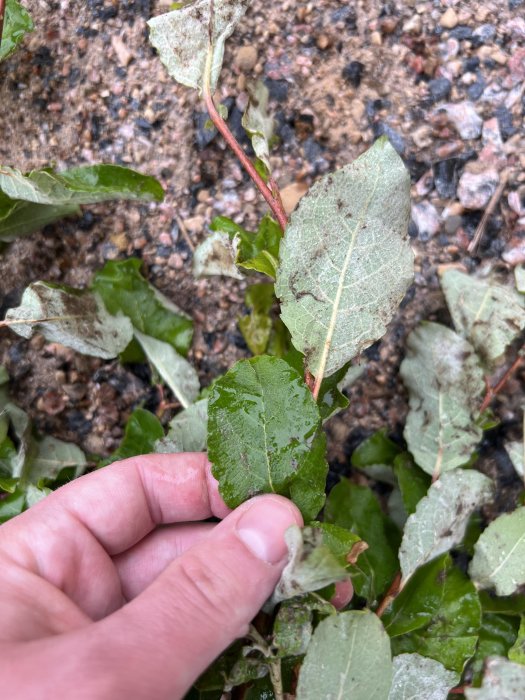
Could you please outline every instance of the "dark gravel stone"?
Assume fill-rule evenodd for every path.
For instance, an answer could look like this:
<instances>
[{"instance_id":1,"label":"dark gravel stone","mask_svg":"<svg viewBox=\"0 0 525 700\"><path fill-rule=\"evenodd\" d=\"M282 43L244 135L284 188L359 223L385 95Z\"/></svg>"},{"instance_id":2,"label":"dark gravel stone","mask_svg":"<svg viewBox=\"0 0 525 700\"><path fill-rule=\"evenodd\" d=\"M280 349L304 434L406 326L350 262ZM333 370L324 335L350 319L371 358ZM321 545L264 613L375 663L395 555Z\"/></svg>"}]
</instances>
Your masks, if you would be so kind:
<instances>
[{"instance_id":1,"label":"dark gravel stone","mask_svg":"<svg viewBox=\"0 0 525 700\"><path fill-rule=\"evenodd\" d=\"M342 70L342 75L343 79L351 84L354 88L358 88L361 82L365 67L363 63L353 60L348 63Z\"/></svg>"},{"instance_id":2,"label":"dark gravel stone","mask_svg":"<svg viewBox=\"0 0 525 700\"><path fill-rule=\"evenodd\" d=\"M480 62L479 57L475 56L470 56L463 61L463 72L471 72L475 71L479 68Z\"/></svg>"},{"instance_id":3,"label":"dark gravel stone","mask_svg":"<svg viewBox=\"0 0 525 700\"><path fill-rule=\"evenodd\" d=\"M86 418L82 412L78 410L71 410L66 415L66 424L71 431L79 436L84 436L90 433L92 426L92 422Z\"/></svg>"},{"instance_id":4,"label":"dark gravel stone","mask_svg":"<svg viewBox=\"0 0 525 700\"><path fill-rule=\"evenodd\" d=\"M473 46L478 47L484 44L492 42L496 34L496 26L489 24L483 24L474 30L472 38L472 42Z\"/></svg>"},{"instance_id":5,"label":"dark gravel stone","mask_svg":"<svg viewBox=\"0 0 525 700\"><path fill-rule=\"evenodd\" d=\"M310 137L305 140L303 144L303 148L304 154L307 160L314 166L318 160L318 159L322 157L323 147L312 137Z\"/></svg>"},{"instance_id":6,"label":"dark gravel stone","mask_svg":"<svg viewBox=\"0 0 525 700\"><path fill-rule=\"evenodd\" d=\"M430 80L428 84L428 89L431 96L435 102L448 99L451 91L452 85L451 81L445 78L435 78L437 79Z\"/></svg>"},{"instance_id":7,"label":"dark gravel stone","mask_svg":"<svg viewBox=\"0 0 525 700\"><path fill-rule=\"evenodd\" d=\"M519 8L520 6L524 4L525 0L509 0L508 5L509 9L512 10Z\"/></svg>"},{"instance_id":8,"label":"dark gravel stone","mask_svg":"<svg viewBox=\"0 0 525 700\"><path fill-rule=\"evenodd\" d=\"M388 109L392 106L390 100L378 98L374 100L368 100L366 104L366 114L369 121L371 121L375 116L376 112L380 111L384 109Z\"/></svg>"},{"instance_id":9,"label":"dark gravel stone","mask_svg":"<svg viewBox=\"0 0 525 700\"><path fill-rule=\"evenodd\" d=\"M381 339L372 344L371 346L364 350L364 354L368 360L373 361L380 361L380 355Z\"/></svg>"},{"instance_id":10,"label":"dark gravel stone","mask_svg":"<svg viewBox=\"0 0 525 700\"><path fill-rule=\"evenodd\" d=\"M142 131L146 133L147 133L152 129L152 125L149 121L142 117L140 117L135 120L135 125Z\"/></svg>"},{"instance_id":11,"label":"dark gravel stone","mask_svg":"<svg viewBox=\"0 0 525 700\"><path fill-rule=\"evenodd\" d=\"M53 66L55 58L52 54L50 50L47 46L41 46L36 49L33 56L32 61L31 61L33 65L41 67L46 66Z\"/></svg>"},{"instance_id":12,"label":"dark gravel stone","mask_svg":"<svg viewBox=\"0 0 525 700\"><path fill-rule=\"evenodd\" d=\"M483 92L485 88L485 83L478 81L468 86L467 91L467 95L470 101L475 101L479 99Z\"/></svg>"},{"instance_id":13,"label":"dark gravel stone","mask_svg":"<svg viewBox=\"0 0 525 700\"><path fill-rule=\"evenodd\" d=\"M97 217L89 210L83 210L81 218L77 222L77 227L84 231L88 231L92 229L97 222Z\"/></svg>"},{"instance_id":14,"label":"dark gravel stone","mask_svg":"<svg viewBox=\"0 0 525 700\"><path fill-rule=\"evenodd\" d=\"M280 102L282 101L286 101L288 97L289 83L285 80L275 80L267 78L264 82L269 91L270 98Z\"/></svg>"},{"instance_id":15,"label":"dark gravel stone","mask_svg":"<svg viewBox=\"0 0 525 700\"><path fill-rule=\"evenodd\" d=\"M449 36L459 41L470 40L473 34L473 29L466 25L459 25L449 31Z\"/></svg>"},{"instance_id":16,"label":"dark gravel stone","mask_svg":"<svg viewBox=\"0 0 525 700\"><path fill-rule=\"evenodd\" d=\"M413 239L417 239L419 234L418 228L415 222L411 219L409 225L408 229L408 233L409 237Z\"/></svg>"},{"instance_id":17,"label":"dark gravel stone","mask_svg":"<svg viewBox=\"0 0 525 700\"><path fill-rule=\"evenodd\" d=\"M202 150L208 146L214 139L218 133L217 129L213 125L206 126L209 121L209 116L207 112L198 112L194 114L195 135L195 139L198 149Z\"/></svg>"},{"instance_id":18,"label":"dark gravel stone","mask_svg":"<svg viewBox=\"0 0 525 700\"><path fill-rule=\"evenodd\" d=\"M404 138L401 134L388 125L383 122L375 122L372 126L375 138L378 138L383 135L387 136L391 144L397 152L401 155L404 153L406 146Z\"/></svg>"},{"instance_id":19,"label":"dark gravel stone","mask_svg":"<svg viewBox=\"0 0 525 700\"><path fill-rule=\"evenodd\" d=\"M433 172L435 187L440 197L445 198L455 198L460 166L462 161L456 158L451 158L433 164L432 168Z\"/></svg>"},{"instance_id":20,"label":"dark gravel stone","mask_svg":"<svg viewBox=\"0 0 525 700\"><path fill-rule=\"evenodd\" d=\"M497 118L502 138L505 141L516 133L518 130L513 123L513 117L509 109L503 105L500 106L495 109L495 115Z\"/></svg>"},{"instance_id":21,"label":"dark gravel stone","mask_svg":"<svg viewBox=\"0 0 525 700\"><path fill-rule=\"evenodd\" d=\"M344 22L348 30L352 32L357 31L357 16L355 8L348 5L345 7L343 7L334 11L331 16L332 23Z\"/></svg>"}]
</instances>

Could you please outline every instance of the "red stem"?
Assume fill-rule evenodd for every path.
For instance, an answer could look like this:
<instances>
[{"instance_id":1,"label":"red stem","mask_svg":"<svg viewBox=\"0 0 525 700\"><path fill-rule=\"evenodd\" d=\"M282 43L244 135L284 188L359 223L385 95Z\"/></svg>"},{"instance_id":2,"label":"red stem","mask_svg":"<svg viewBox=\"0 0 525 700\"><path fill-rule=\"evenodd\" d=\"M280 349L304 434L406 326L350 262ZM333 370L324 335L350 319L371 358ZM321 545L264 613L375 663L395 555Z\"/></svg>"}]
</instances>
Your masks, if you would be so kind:
<instances>
[{"instance_id":1,"label":"red stem","mask_svg":"<svg viewBox=\"0 0 525 700\"><path fill-rule=\"evenodd\" d=\"M5 6L6 0L0 0L0 47L1 45L2 37L4 24L5 10Z\"/></svg>"},{"instance_id":2,"label":"red stem","mask_svg":"<svg viewBox=\"0 0 525 700\"><path fill-rule=\"evenodd\" d=\"M499 382L493 387L487 383L487 390L480 408L480 413L483 413L489 406L492 400L504 387L507 382L522 363L524 359L524 356L519 355L509 368L505 372Z\"/></svg>"},{"instance_id":3,"label":"red stem","mask_svg":"<svg viewBox=\"0 0 525 700\"><path fill-rule=\"evenodd\" d=\"M210 91L205 89L203 92L204 101L211 120L214 125L221 134L230 148L235 154L259 190L270 207L283 231L285 230L287 223L287 216L280 199L280 196L273 180L270 180L272 188L271 190L259 174L250 160L238 142L217 110Z\"/></svg>"},{"instance_id":4,"label":"red stem","mask_svg":"<svg viewBox=\"0 0 525 700\"><path fill-rule=\"evenodd\" d=\"M399 571L394 578L386 594L376 610L376 614L379 618L382 616L386 609L392 602L400 592L401 582L401 574Z\"/></svg>"}]
</instances>

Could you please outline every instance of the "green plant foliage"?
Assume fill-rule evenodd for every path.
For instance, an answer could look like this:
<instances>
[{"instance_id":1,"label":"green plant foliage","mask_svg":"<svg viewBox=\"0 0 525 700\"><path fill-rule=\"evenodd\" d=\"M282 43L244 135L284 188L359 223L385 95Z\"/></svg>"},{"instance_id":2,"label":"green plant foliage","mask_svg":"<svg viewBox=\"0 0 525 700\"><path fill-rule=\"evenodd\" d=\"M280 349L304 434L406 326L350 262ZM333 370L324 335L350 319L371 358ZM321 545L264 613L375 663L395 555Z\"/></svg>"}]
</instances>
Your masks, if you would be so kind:
<instances>
[{"instance_id":1,"label":"green plant foliage","mask_svg":"<svg viewBox=\"0 0 525 700\"><path fill-rule=\"evenodd\" d=\"M362 553L354 569L352 569L351 576L356 593L367 600L370 605L383 593L393 578L398 568L397 551L397 535L395 526L383 513L374 493L368 488L354 484L344 478L339 484L334 487L327 498L324 514L325 521L338 525L357 535L368 544L369 548Z\"/></svg>"},{"instance_id":2,"label":"green plant foliage","mask_svg":"<svg viewBox=\"0 0 525 700\"><path fill-rule=\"evenodd\" d=\"M164 431L161 424L154 414L142 408L136 408L127 421L123 439L117 450L113 452L111 456L101 462L100 466L105 466L113 462L135 456L154 452L155 442L164 437Z\"/></svg>"},{"instance_id":3,"label":"green plant foliage","mask_svg":"<svg viewBox=\"0 0 525 700\"><path fill-rule=\"evenodd\" d=\"M159 53L160 58L171 77L184 85L202 91L208 73L210 91L214 93L222 65L225 40L230 36L249 4L249 0L215 0L213 4L206 0L196 0L177 9L149 20L150 40ZM210 60L207 67L208 56Z\"/></svg>"},{"instance_id":4,"label":"green plant foliage","mask_svg":"<svg viewBox=\"0 0 525 700\"><path fill-rule=\"evenodd\" d=\"M477 592L472 582L453 565L449 555L443 555L417 570L387 611L383 617L386 630L392 638L392 647L394 654L415 652L438 661L450 670L461 672L465 664L475 653L481 621L481 606Z\"/></svg>"},{"instance_id":5,"label":"green plant foliage","mask_svg":"<svg viewBox=\"0 0 525 700\"><path fill-rule=\"evenodd\" d=\"M384 464L389 465L393 464L396 457L401 451L398 445L397 445L387 437L386 430L382 429L374 433L363 441L353 452L351 456L351 465L358 468L363 468L379 464Z\"/></svg>"},{"instance_id":6,"label":"green plant foliage","mask_svg":"<svg viewBox=\"0 0 525 700\"><path fill-rule=\"evenodd\" d=\"M214 475L219 481L221 495L230 507L235 507L248 498L259 493L272 492L290 496L290 487L303 473L319 472L324 480L327 468L324 455L312 465L310 450L316 451L314 444L320 423L319 412L311 395L299 374L283 360L265 356L239 362L214 384L209 397L208 449Z\"/></svg>"},{"instance_id":7,"label":"green plant foliage","mask_svg":"<svg viewBox=\"0 0 525 700\"><path fill-rule=\"evenodd\" d=\"M495 588L498 595L503 596L514 594L520 585L525 584L525 507L521 507L510 513L506 513L495 519L481 535L476 544L474 556L470 566L470 575L479 588Z\"/></svg>"},{"instance_id":8,"label":"green plant foliage","mask_svg":"<svg viewBox=\"0 0 525 700\"><path fill-rule=\"evenodd\" d=\"M510 660L520 664L525 665L525 617L522 616L517 636L513 645L508 651L508 656Z\"/></svg>"},{"instance_id":9,"label":"green plant foliage","mask_svg":"<svg viewBox=\"0 0 525 700\"><path fill-rule=\"evenodd\" d=\"M58 342L86 355L92 355L108 359L113 358L123 351L132 339L133 329L128 318L111 316L98 295L46 282L35 282L25 290L19 307L9 309L5 319L13 323L11 330L26 338L31 338L35 332L39 332L49 341Z\"/></svg>"},{"instance_id":10,"label":"green plant foliage","mask_svg":"<svg viewBox=\"0 0 525 700\"><path fill-rule=\"evenodd\" d=\"M482 687L481 689L470 688L466 688L465 693L467 700L521 700L525 695L525 667L520 664L513 663L502 657L491 657L486 662L485 670Z\"/></svg>"},{"instance_id":11,"label":"green plant foliage","mask_svg":"<svg viewBox=\"0 0 525 700\"><path fill-rule=\"evenodd\" d=\"M16 0L6 0L3 30L1 37L0 52L0 62L5 59L13 53L23 40L26 34L34 30L34 26L31 17L22 5Z\"/></svg>"},{"instance_id":12,"label":"green plant foliage","mask_svg":"<svg viewBox=\"0 0 525 700\"><path fill-rule=\"evenodd\" d=\"M182 311L151 285L147 281L140 272L142 262L134 257L123 261L108 261L103 268L95 274L91 287L101 296L108 311L115 316L122 314L129 317L135 329L146 335L169 344L179 353L185 356L190 346L193 332L193 323Z\"/></svg>"},{"instance_id":13,"label":"green plant foliage","mask_svg":"<svg viewBox=\"0 0 525 700\"><path fill-rule=\"evenodd\" d=\"M319 623L315 631L299 674L296 700L318 700L322 698L352 698L352 700L385 700L388 696L392 678L392 666L389 640L379 619L372 612L351 611L328 617Z\"/></svg>"},{"instance_id":14,"label":"green plant foliage","mask_svg":"<svg viewBox=\"0 0 525 700\"><path fill-rule=\"evenodd\" d=\"M276 653L278 657L303 656L306 652L312 635L314 612L320 613L323 617L336 614L336 608L318 595L307 595L295 599L284 601L280 607L274 620L272 646L276 649Z\"/></svg>"},{"instance_id":15,"label":"green plant foliage","mask_svg":"<svg viewBox=\"0 0 525 700\"><path fill-rule=\"evenodd\" d=\"M454 332L444 326L434 323L424 323L417 328L408 336L406 357L402 363L400 371L403 381L409 392L409 410L404 433L407 444L417 463L424 471L436 478L442 473L467 463L475 447L481 439L482 429L471 419L478 414L484 389L483 373L478 359L471 345Z\"/></svg>"},{"instance_id":16,"label":"green plant foliage","mask_svg":"<svg viewBox=\"0 0 525 700\"><path fill-rule=\"evenodd\" d=\"M447 700L449 690L459 682L459 674L448 670L441 663L415 653L413 654L401 654L393 658L393 678L388 700Z\"/></svg>"},{"instance_id":17,"label":"green plant foliage","mask_svg":"<svg viewBox=\"0 0 525 700\"><path fill-rule=\"evenodd\" d=\"M456 469L446 473L430 487L428 494L419 501L415 512L407 519L399 553L400 565L404 581L414 574L417 569L430 560L449 550L461 542L465 534L468 522L472 513L490 500L493 494L492 481L477 471Z\"/></svg>"},{"instance_id":18,"label":"green plant foliage","mask_svg":"<svg viewBox=\"0 0 525 700\"><path fill-rule=\"evenodd\" d=\"M174 350L172 345L135 330L135 335L151 364L170 388L183 407L188 408L190 404L194 402L198 395L200 387L198 376L192 365Z\"/></svg>"},{"instance_id":19,"label":"green plant foliage","mask_svg":"<svg viewBox=\"0 0 525 700\"><path fill-rule=\"evenodd\" d=\"M404 507L408 515L414 513L419 502L426 495L431 483L431 479L429 475L422 471L414 462L412 457L409 453L405 452L396 456L394 460L394 472L398 482Z\"/></svg>"},{"instance_id":20,"label":"green plant foliage","mask_svg":"<svg viewBox=\"0 0 525 700\"><path fill-rule=\"evenodd\" d=\"M490 280L482 280L452 268L444 271L441 278L441 283L457 332L470 342L489 367L498 363L504 355L507 348L519 335L525 326L525 303L523 297L513 288L500 285Z\"/></svg>"},{"instance_id":21,"label":"green plant foliage","mask_svg":"<svg viewBox=\"0 0 525 700\"><path fill-rule=\"evenodd\" d=\"M245 302L250 311L248 315L239 318L238 324L244 338L251 352L255 355L260 355L266 351L270 338L273 324L272 319L269 314L275 300L274 293L273 284L269 283L257 283L248 287L245 296Z\"/></svg>"},{"instance_id":22,"label":"green plant foliage","mask_svg":"<svg viewBox=\"0 0 525 700\"><path fill-rule=\"evenodd\" d=\"M371 148L350 165L324 177L309 190L293 213L281 247L276 292L281 301L282 319L290 330L294 346L305 354L307 368L317 378L332 374L384 334L387 325L413 278L413 255L407 236L409 217L409 176L401 160L386 138L380 138Z\"/></svg>"},{"instance_id":23,"label":"green plant foliage","mask_svg":"<svg viewBox=\"0 0 525 700\"><path fill-rule=\"evenodd\" d=\"M472 674L472 684L476 686L481 685L484 664L487 657L494 656L506 656L516 640L519 624L519 618L496 613L488 613L484 611L479 636L478 644L475 655L469 664L469 668Z\"/></svg>"},{"instance_id":24,"label":"green plant foliage","mask_svg":"<svg viewBox=\"0 0 525 700\"><path fill-rule=\"evenodd\" d=\"M265 84L258 80L256 84L248 88L249 98L249 102L242 119L242 125L250 137L254 151L257 157L264 165L268 172L272 172L269 160L270 156L270 151L274 125L272 117L268 115L268 107L269 91Z\"/></svg>"},{"instance_id":25,"label":"green plant foliage","mask_svg":"<svg viewBox=\"0 0 525 700\"><path fill-rule=\"evenodd\" d=\"M180 412L170 421L167 435L156 443L154 451L160 453L197 452L206 450L207 440L208 408L208 399L202 399L197 401L186 409Z\"/></svg>"}]
</instances>

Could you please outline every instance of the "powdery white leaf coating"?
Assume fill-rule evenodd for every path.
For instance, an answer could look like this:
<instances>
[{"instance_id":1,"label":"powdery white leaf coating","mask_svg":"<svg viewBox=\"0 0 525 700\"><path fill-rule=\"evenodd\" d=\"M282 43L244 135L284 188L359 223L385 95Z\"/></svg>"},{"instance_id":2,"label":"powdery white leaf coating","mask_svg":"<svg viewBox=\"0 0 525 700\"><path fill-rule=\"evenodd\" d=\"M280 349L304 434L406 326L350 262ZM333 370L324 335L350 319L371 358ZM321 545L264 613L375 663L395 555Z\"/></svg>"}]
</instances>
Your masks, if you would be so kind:
<instances>
[{"instance_id":1,"label":"powdery white leaf coating","mask_svg":"<svg viewBox=\"0 0 525 700\"><path fill-rule=\"evenodd\" d=\"M250 136L255 154L264 164L270 173L271 169L269 160L270 154L270 141L273 135L273 118L268 115L268 108L269 90L262 81L258 81L249 91L249 102L242 119L242 125Z\"/></svg>"},{"instance_id":2,"label":"powdery white leaf coating","mask_svg":"<svg viewBox=\"0 0 525 700\"><path fill-rule=\"evenodd\" d=\"M521 664L511 662L507 659L503 657L489 657L485 663L485 670L481 688L465 688L465 695L468 700L522 700L525 696L525 666Z\"/></svg>"},{"instance_id":3,"label":"powdery white leaf coating","mask_svg":"<svg viewBox=\"0 0 525 700\"><path fill-rule=\"evenodd\" d=\"M148 21L150 29L150 41L158 51L162 62L175 80L189 87L202 90L210 38L212 43L211 92L215 90L222 65L225 41L233 32L237 23L244 14L251 0L196 0L179 9L153 18Z\"/></svg>"},{"instance_id":4,"label":"powdery white leaf coating","mask_svg":"<svg viewBox=\"0 0 525 700\"><path fill-rule=\"evenodd\" d=\"M393 660L393 678L388 700L447 700L449 690L459 683L460 675L456 672L447 670L441 663L433 659L422 656L416 653L396 655Z\"/></svg>"},{"instance_id":5,"label":"powdery white leaf coating","mask_svg":"<svg viewBox=\"0 0 525 700\"><path fill-rule=\"evenodd\" d=\"M170 421L168 434L155 444L155 452L162 453L195 452L206 450L207 440L208 408L208 399L202 399L191 405L186 409L180 412Z\"/></svg>"},{"instance_id":6,"label":"powdery white leaf coating","mask_svg":"<svg viewBox=\"0 0 525 700\"><path fill-rule=\"evenodd\" d=\"M202 243L198 245L194 252L193 261L193 272L196 277L221 275L231 277L235 279L243 279L243 275L239 271L235 263L237 252L237 248L236 241L231 241L227 233L219 231L215 231L208 236Z\"/></svg>"},{"instance_id":7,"label":"powdery white leaf coating","mask_svg":"<svg viewBox=\"0 0 525 700\"><path fill-rule=\"evenodd\" d=\"M503 286L489 280L481 280L455 269L448 269L442 274L441 283L456 331L468 340L488 365L496 364L503 356L507 348L518 336L525 326L525 300L514 288Z\"/></svg>"},{"instance_id":8,"label":"powdery white leaf coating","mask_svg":"<svg viewBox=\"0 0 525 700\"><path fill-rule=\"evenodd\" d=\"M389 639L379 618L369 611L349 611L328 617L319 623L310 642L299 676L296 700L341 700L345 699L360 700L386 700L391 686L392 676L392 665Z\"/></svg>"},{"instance_id":9,"label":"powdery white leaf coating","mask_svg":"<svg viewBox=\"0 0 525 700\"><path fill-rule=\"evenodd\" d=\"M406 356L399 370L409 394L409 413L405 424L404 436L417 464L426 472L436 477L467 462L482 436L482 429L475 423L484 390L483 372L473 347L456 333L442 325L434 323L424 323L417 328L408 336Z\"/></svg>"},{"instance_id":10,"label":"powdery white leaf coating","mask_svg":"<svg viewBox=\"0 0 525 700\"><path fill-rule=\"evenodd\" d=\"M7 310L6 319L10 321L19 320L27 320L28 324L18 323L10 326L11 330L26 338L31 338L35 332L41 333L47 340L59 343L84 354L109 359L113 358L123 351L132 339L133 331L130 320L123 316L113 316L108 313L99 295L39 281L32 284L24 291L20 306ZM43 319L35 324L30 321Z\"/></svg>"},{"instance_id":11,"label":"powdery white leaf coating","mask_svg":"<svg viewBox=\"0 0 525 700\"><path fill-rule=\"evenodd\" d=\"M413 277L413 255L407 236L410 211L409 198L410 178L400 158L384 136L353 163L324 177L309 190L293 213L280 248L280 264L276 284L276 294L281 300L282 319L291 333L294 346L305 355L307 368L315 376L329 376L383 335Z\"/></svg>"},{"instance_id":12,"label":"powdery white leaf coating","mask_svg":"<svg viewBox=\"0 0 525 700\"><path fill-rule=\"evenodd\" d=\"M170 344L144 334L135 329L134 333L149 360L180 402L185 409L197 398L200 388L198 376L191 364L180 355L176 351Z\"/></svg>"},{"instance_id":13,"label":"powdery white leaf coating","mask_svg":"<svg viewBox=\"0 0 525 700\"><path fill-rule=\"evenodd\" d=\"M483 589L494 587L499 597L513 594L519 586L525 584L525 507L520 507L511 513L506 513L495 519L481 535L476 543L474 554L469 571L471 578L478 587Z\"/></svg>"},{"instance_id":14,"label":"powdery white leaf coating","mask_svg":"<svg viewBox=\"0 0 525 700\"><path fill-rule=\"evenodd\" d=\"M457 469L446 473L430 487L428 493L418 504L415 512L407 518L399 553L400 565L404 583L420 567L427 562L450 549L462 541L470 517L475 510L490 500L492 493L492 481L478 471Z\"/></svg>"}]
</instances>

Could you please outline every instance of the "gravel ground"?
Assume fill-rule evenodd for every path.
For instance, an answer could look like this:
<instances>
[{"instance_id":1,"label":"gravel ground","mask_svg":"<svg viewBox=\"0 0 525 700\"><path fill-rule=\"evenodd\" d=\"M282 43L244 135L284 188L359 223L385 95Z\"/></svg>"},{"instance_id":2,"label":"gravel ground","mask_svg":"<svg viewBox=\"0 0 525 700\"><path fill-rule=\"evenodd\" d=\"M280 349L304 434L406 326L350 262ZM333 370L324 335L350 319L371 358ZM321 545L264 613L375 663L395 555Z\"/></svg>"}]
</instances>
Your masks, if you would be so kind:
<instances>
[{"instance_id":1,"label":"gravel ground","mask_svg":"<svg viewBox=\"0 0 525 700\"><path fill-rule=\"evenodd\" d=\"M364 353L365 372L350 391L351 407L329 423L332 468L343 469L350 451L363 436L383 425L400 437L407 399L397 375L406 335L420 319L448 320L437 278L438 266L455 262L470 270L491 266L507 277L515 265L525 260L525 3L521 0L479 2L375 0L264 3L256 0L227 46L219 98L228 104L231 130L242 140L240 120L246 101L246 81L258 76L269 86L280 145L274 150L273 167L288 209L319 175L352 161L380 135L385 133L405 160L412 177L413 212L410 233L416 256L416 280L384 339ZM90 0L86 2L27 0L36 28L21 50L0 66L0 162L26 170L54 163L59 167L105 162L129 165L159 178L168 193L162 205L109 204L84 209L83 218L54 226L8 247L0 261L0 301L3 310L17 304L26 285L39 278L83 287L107 259L141 256L148 279L195 318L196 334L192 356L204 385L248 352L236 324L243 311L244 283L228 279L194 280L191 271L192 250L181 230L182 221L193 246L205 238L210 218L223 213L250 228L264 212L266 207L219 137L210 138L198 96L171 81L147 40L146 18L167 10L171 0ZM120 440L124 419L139 401L154 410L159 401L146 367L127 368L81 356L37 338L27 342L3 329L0 336L0 358L12 376L18 402L32 414L40 430L77 442L90 453L107 454ZM516 430L523 381L518 375L496 405L503 425L492 437L486 453L491 465L499 459L501 436ZM467 252L483 213L498 186L501 193L475 254Z\"/></svg>"}]
</instances>

